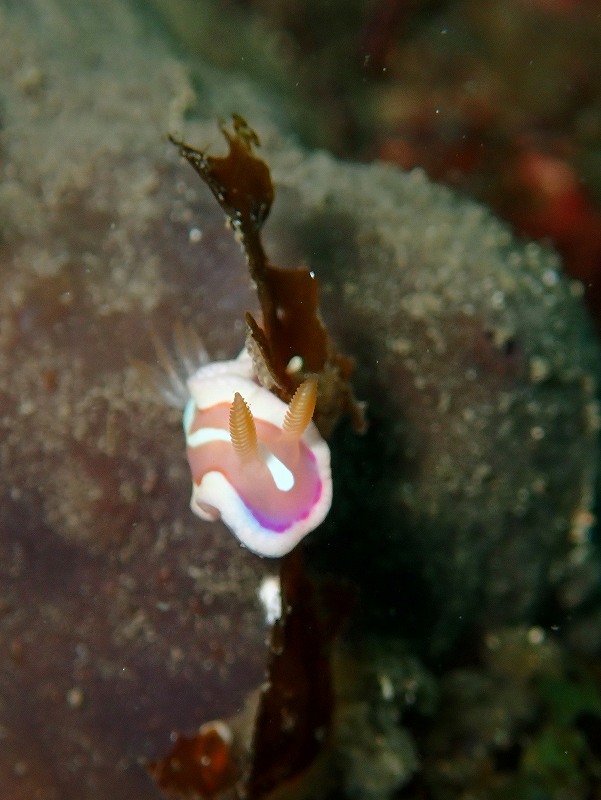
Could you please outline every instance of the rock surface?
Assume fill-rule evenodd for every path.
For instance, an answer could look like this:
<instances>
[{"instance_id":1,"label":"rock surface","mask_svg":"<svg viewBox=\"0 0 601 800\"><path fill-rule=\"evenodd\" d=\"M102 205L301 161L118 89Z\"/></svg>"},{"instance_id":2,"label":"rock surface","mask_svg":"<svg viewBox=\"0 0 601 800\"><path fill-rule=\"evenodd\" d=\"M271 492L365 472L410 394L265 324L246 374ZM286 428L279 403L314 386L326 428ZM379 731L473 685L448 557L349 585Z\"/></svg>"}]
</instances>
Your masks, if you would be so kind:
<instances>
[{"instance_id":1,"label":"rock surface","mask_svg":"<svg viewBox=\"0 0 601 800\"><path fill-rule=\"evenodd\" d=\"M415 615L419 636L435 649L446 646L465 622L486 625L527 621L546 597L549 584L561 583L572 564L586 559L598 454L596 388L599 353L581 301L581 285L563 279L557 256L534 243L520 243L485 208L427 180L420 171L402 175L385 167L340 165L321 153L310 157L291 154L274 171L279 188L272 247L284 260L301 251L324 282L324 315L338 340L357 358L357 393L366 398L373 428L366 441L343 445L335 469L338 512L331 545L340 557L360 580L365 580L365 552L371 553L368 583L383 614L398 617L401 628ZM423 608L413 608L418 595Z\"/></svg>"},{"instance_id":2,"label":"rock surface","mask_svg":"<svg viewBox=\"0 0 601 800\"><path fill-rule=\"evenodd\" d=\"M193 96L184 68L169 52L163 40L121 3L82 4L50 1L5 6L0 13L3 126L0 196L2 285L0 320L1 497L0 501L1 639L4 654L0 690L3 740L0 773L6 798L159 797L137 759L154 757L167 747L172 728L192 729L208 719L236 711L263 676L266 627L256 594L260 579L274 568L244 552L221 526L201 525L188 509L190 482L179 415L146 390L130 359L153 360L151 330L169 344L176 320L193 318L213 356L231 356L241 346L240 310L254 302L242 258L210 196L196 196L197 185L183 183L176 157L163 135L181 124L181 113ZM189 231L201 224L201 243Z\"/></svg>"},{"instance_id":3,"label":"rock surface","mask_svg":"<svg viewBox=\"0 0 601 800\"><path fill-rule=\"evenodd\" d=\"M343 428L334 439L335 509L310 548L317 564L355 578L365 591L370 619L385 617L436 649L447 647L463 624L527 620L543 597L550 577L560 582L568 553L583 554L597 458L595 388L598 354L574 286L562 280L556 258L535 245L519 245L485 209L428 183L419 171L405 176L389 168L342 165L323 154L305 155L275 132L280 113L244 81L196 64L203 79L195 90L160 32L136 16L127 3L38 0L0 10L2 118L0 357L1 498L0 503L0 637L6 657L0 675L0 706L3 710L0 776L10 798L158 797L136 760L162 752L172 728L186 729L236 710L262 677L265 629L256 588L273 566L242 551L221 524L202 524L187 510L190 487L178 415L145 388L130 359L152 360L151 330L167 342L177 321L192 322L214 358L232 357L243 344L242 313L256 304L239 249L212 198L161 137L183 127L184 113L196 115L186 126L186 138L201 144L217 140L215 116L234 110L246 115L262 136L279 193L265 238L273 260L294 264L303 259L323 280L323 315L343 351L357 358L356 393L369 402L371 431L361 440Z\"/></svg>"}]
</instances>

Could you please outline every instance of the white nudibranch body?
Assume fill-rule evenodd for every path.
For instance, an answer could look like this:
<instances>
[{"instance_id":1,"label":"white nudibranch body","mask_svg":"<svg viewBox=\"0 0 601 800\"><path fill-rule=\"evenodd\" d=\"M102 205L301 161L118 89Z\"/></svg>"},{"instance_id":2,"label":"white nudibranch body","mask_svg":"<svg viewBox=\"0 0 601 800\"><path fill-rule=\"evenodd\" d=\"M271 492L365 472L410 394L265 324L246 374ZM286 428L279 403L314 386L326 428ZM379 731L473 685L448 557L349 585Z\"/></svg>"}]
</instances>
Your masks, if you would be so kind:
<instances>
[{"instance_id":1,"label":"white nudibranch body","mask_svg":"<svg viewBox=\"0 0 601 800\"><path fill-rule=\"evenodd\" d=\"M292 550L300 540L322 522L331 507L332 491L329 448L311 420L315 403L316 382L313 378L303 383L288 406L255 380L250 356L244 351L236 360L204 364L187 381L189 399L184 411L183 422L193 483L191 508L202 520L222 519L244 546L260 556L280 557Z\"/></svg>"}]
</instances>

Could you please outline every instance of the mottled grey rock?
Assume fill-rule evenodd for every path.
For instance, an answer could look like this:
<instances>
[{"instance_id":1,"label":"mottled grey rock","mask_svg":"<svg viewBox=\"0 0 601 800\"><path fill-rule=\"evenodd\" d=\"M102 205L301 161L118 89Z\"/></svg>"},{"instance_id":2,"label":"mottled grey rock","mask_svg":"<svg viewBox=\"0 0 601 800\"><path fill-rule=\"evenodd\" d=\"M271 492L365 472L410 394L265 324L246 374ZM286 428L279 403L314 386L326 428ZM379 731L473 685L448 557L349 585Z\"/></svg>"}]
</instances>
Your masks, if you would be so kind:
<instances>
[{"instance_id":1,"label":"mottled grey rock","mask_svg":"<svg viewBox=\"0 0 601 800\"><path fill-rule=\"evenodd\" d=\"M235 356L243 343L243 311L257 306L241 254L212 197L162 137L171 129L202 146L218 139L213 117L234 110L244 113L262 136L279 191L265 241L275 261L307 263L323 280L323 315L342 351L357 357L356 393L369 402L370 432L362 439L343 427L333 441L335 500L330 518L309 546L315 564L355 578L364 593L365 621L385 620L436 648L448 647L462 624L528 620L550 584L561 584L568 562L586 560L586 534L597 458L595 388L599 354L575 288L561 277L556 257L536 245L521 245L485 210L424 179L379 166L343 165L323 154L304 154L283 138L274 123L282 114L247 82L198 63L196 89L159 30L140 20L125 2L84 3L68 0L33 0L27 4L7 3L0 11L2 121L0 351L0 637L7 657L0 687L4 732L0 776L7 796L53 798L157 796L135 761L162 752L172 727L191 728L211 717L232 714L262 677L265 625L255 592L272 565L240 549L223 525L200 523L188 509L190 485L178 415L144 386L129 359L154 360L150 331L168 342L177 321L192 322L215 359Z\"/></svg>"},{"instance_id":2,"label":"mottled grey rock","mask_svg":"<svg viewBox=\"0 0 601 800\"><path fill-rule=\"evenodd\" d=\"M387 167L341 164L321 153L309 156L288 151L272 159L279 190L269 243L284 261L301 254L323 281L324 315L343 350L357 357L357 394L367 400L372 429L365 442L342 442L333 470L337 479L329 561L334 567L338 558L367 586L380 615L396 617L402 630L418 627L417 636L437 649L446 646L466 623L485 625L528 621L547 597L549 587L560 585L573 565L587 558L598 453L597 382L600 352L581 300L582 286L563 277L557 255L536 243L521 243L486 208L428 180L419 170L406 175Z\"/></svg>"}]
</instances>

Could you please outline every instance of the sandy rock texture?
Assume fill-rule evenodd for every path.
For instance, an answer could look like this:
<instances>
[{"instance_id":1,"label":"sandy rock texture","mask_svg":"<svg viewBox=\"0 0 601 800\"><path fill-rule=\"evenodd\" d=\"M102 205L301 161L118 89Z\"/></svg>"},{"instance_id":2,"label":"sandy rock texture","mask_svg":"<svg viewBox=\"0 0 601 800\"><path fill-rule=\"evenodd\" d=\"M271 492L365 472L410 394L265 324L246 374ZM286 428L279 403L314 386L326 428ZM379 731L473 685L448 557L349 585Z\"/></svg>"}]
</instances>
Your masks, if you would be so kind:
<instances>
[{"instance_id":1,"label":"sandy rock texture","mask_svg":"<svg viewBox=\"0 0 601 800\"><path fill-rule=\"evenodd\" d=\"M273 568L240 549L224 528L200 524L188 509L190 485L179 412L169 409L145 387L130 359L154 360L151 330L169 344L176 320L192 319L215 357L232 356L241 346L240 310L254 303L242 258L211 198L196 194L197 183L184 184L176 155L163 139L168 131L181 127L182 113L196 99L183 66L170 54L162 38L123 4L51 2L5 5L0 13L2 118L0 357L1 498L0 503L1 639L2 793L13 798L155 797L159 795L137 762L165 751L172 728L191 729L210 718L234 712L263 677L266 628L256 594L260 579Z\"/></svg>"},{"instance_id":2,"label":"sandy rock texture","mask_svg":"<svg viewBox=\"0 0 601 800\"><path fill-rule=\"evenodd\" d=\"M384 167L340 165L321 153L307 158L292 154L276 167L279 203L273 223L273 247L284 259L301 250L324 281L324 314L338 338L357 359L357 392L368 400L372 428L365 442L343 442L335 469L339 502L329 555L330 564L348 559L348 569L369 587L366 595L404 631L415 625L415 635L435 649L446 646L466 622L485 625L526 621L538 612L552 585L559 585L590 556L589 532L598 455L596 391L599 353L595 337L581 302L582 285L564 279L558 257L535 243L520 243L487 209L429 181L419 170L403 175ZM367 575L361 553L370 552L371 568Z\"/></svg>"},{"instance_id":3,"label":"sandy rock texture","mask_svg":"<svg viewBox=\"0 0 601 800\"><path fill-rule=\"evenodd\" d=\"M2 122L0 202L0 639L4 655L0 672L0 776L6 797L48 799L158 797L137 760L163 753L172 728L185 729L234 712L262 678L265 628L256 588L274 566L243 551L220 524L203 524L188 511L190 487L179 416L143 385L131 359L153 360L151 330L168 343L177 320L193 323L214 358L232 357L243 344L243 311L256 305L241 255L213 199L163 139L167 131L180 131L196 145L218 140L214 117L234 110L246 115L265 140L279 195L265 237L274 261L308 263L322 278L325 317L342 350L357 358L356 392L369 403L371 430L362 440L343 427L333 442L336 502L329 520L310 545L314 564L356 579L364 592L367 620L385 619L436 648L447 647L464 623L529 619L550 584L559 585L570 561L586 560L587 532L597 458L595 392L598 353L574 286L562 279L556 258L535 245L519 245L486 210L426 181L418 171L407 176L383 167L341 165L324 154L305 155L277 134L281 112L245 81L195 63L196 85L151 18L144 21L126 2L78 3L73 0L33 0L27 4L7 3L0 12Z\"/></svg>"}]
</instances>

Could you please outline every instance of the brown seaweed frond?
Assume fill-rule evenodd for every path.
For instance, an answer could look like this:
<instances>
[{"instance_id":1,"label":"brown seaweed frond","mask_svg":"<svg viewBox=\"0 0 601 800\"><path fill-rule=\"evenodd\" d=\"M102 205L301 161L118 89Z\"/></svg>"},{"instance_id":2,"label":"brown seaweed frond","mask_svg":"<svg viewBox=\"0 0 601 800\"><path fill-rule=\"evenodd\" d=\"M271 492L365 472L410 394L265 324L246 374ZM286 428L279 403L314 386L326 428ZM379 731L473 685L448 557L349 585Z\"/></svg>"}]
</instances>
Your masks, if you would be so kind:
<instances>
[{"instance_id":1,"label":"brown seaweed frond","mask_svg":"<svg viewBox=\"0 0 601 800\"><path fill-rule=\"evenodd\" d=\"M240 115L234 115L231 130L222 124L221 131L228 145L228 155L216 157L192 147L174 136L168 137L208 186L226 214L240 241L248 263L250 274L256 285L262 314L260 326L251 314L247 314L247 348L252 358L259 382L288 403L299 385L311 374L318 375L320 389L318 394L315 421L322 434L327 436L341 414L349 414L357 431L365 429L363 406L355 400L349 381L352 370L352 361L338 353L319 314L319 285L315 274L307 268L283 268L270 263L261 240L261 230L273 203L274 191L268 166L254 154L253 147L259 146L259 138ZM291 362L301 365L298 369L289 369Z\"/></svg>"},{"instance_id":2,"label":"brown seaweed frond","mask_svg":"<svg viewBox=\"0 0 601 800\"><path fill-rule=\"evenodd\" d=\"M163 792L174 800L206 797L218 800L271 800L276 797L296 798L316 796L317 789L330 780L328 767L331 753L335 698L331 665L332 644L351 609L349 593L337 587L334 599L326 597L306 572L301 550L297 549L282 560L280 573L281 615L275 622L270 632L265 681L258 692L252 692L243 710L229 719L208 722L190 737L179 734L167 755L148 764L147 769Z\"/></svg>"}]
</instances>

